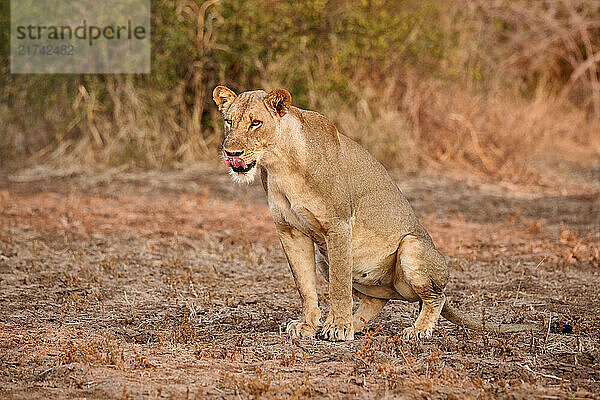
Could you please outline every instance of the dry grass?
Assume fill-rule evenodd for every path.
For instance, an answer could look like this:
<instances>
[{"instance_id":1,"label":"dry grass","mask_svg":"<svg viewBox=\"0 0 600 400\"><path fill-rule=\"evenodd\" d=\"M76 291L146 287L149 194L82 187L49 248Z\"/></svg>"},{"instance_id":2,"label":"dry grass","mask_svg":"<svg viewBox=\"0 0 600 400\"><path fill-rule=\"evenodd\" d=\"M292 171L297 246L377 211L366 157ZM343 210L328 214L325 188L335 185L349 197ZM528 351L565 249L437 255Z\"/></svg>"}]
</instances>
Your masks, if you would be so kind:
<instances>
[{"instance_id":1,"label":"dry grass","mask_svg":"<svg viewBox=\"0 0 600 400\"><path fill-rule=\"evenodd\" d=\"M388 167L410 173L419 170L444 171L477 176L485 180L523 184L555 186L557 180L590 187L596 182L600 167L600 124L590 120L589 114L569 101L543 91L537 91L531 99L507 94L503 97L465 92L457 86L433 80L422 80L412 74L400 79L392 78L382 84L363 84L352 88L359 100L356 104L348 105L325 101L320 112L332 119L339 129L365 146ZM187 166L199 160L215 160L221 139L220 128L207 135L193 135L173 122L169 135L164 135L164 114L154 115L148 111L148 103L164 101L157 98L142 101L136 88L118 90L120 111L109 117L100 112L102 106L86 95L82 85L77 107L83 107L92 135L62 140L58 146L51 144L36 153L29 162L48 163L60 170L103 164L150 167Z\"/></svg>"},{"instance_id":2,"label":"dry grass","mask_svg":"<svg viewBox=\"0 0 600 400\"><path fill-rule=\"evenodd\" d=\"M555 179L571 178L582 184L593 183L600 161L600 125L590 122L585 112L565 101L544 93L538 93L531 99L516 97L497 98L456 91L450 96L448 92L453 91L439 82L421 81L413 77L405 84L391 80L377 87L360 88L363 99L353 108L326 108L325 113L335 121L339 129L368 147L386 166L403 169L408 172L423 169L430 170L449 169L461 174L475 175L498 182L504 181L526 184L555 186ZM578 176L578 170L588 172Z\"/></svg>"},{"instance_id":3,"label":"dry grass","mask_svg":"<svg viewBox=\"0 0 600 400\"><path fill-rule=\"evenodd\" d=\"M284 87L291 89L296 104L317 110L333 120L342 132L358 140L388 166L410 172L415 170L446 171L478 176L487 180L547 185L557 180L591 184L597 180L600 162L600 99L599 68L600 58L598 1L531 0L506 0L449 3L433 1L393 9L406 21L414 23L399 42L378 41L383 50L373 45L366 54L350 29L344 37L332 27L323 51L308 46L281 51L282 46L303 34L293 7L277 3L290 32L279 32L277 49L262 48L258 43L239 43L225 17L229 9L219 2L183 1L174 9L162 2L160 11L167 10L181 22L183 42L190 46L190 55L180 65L182 76L155 87L163 75L173 73L158 53L156 64L163 68L147 80L134 76L76 77L71 80L52 77L56 91L52 101L44 101L44 82L31 78L12 78L2 96L0 154L4 166L26 154L25 164L48 164L58 168L101 165L138 166L150 168L185 167L199 160L215 160L222 137L221 121L211 101L211 89L218 83L228 83L238 90ZM365 24L368 32L376 32L377 24L367 11L382 12L378 1L359 12L342 1L340 11ZM312 1L306 5L306 23L310 27L333 12ZM327 52L344 53L357 54L355 61L339 61ZM227 61L236 57L249 65L215 65L215 60ZM167 38L169 33L157 19L156 26ZM432 32L430 18L440 17ZM260 24L260 12L250 20ZM34 98L41 107L30 108ZM264 59L252 54L266 52Z\"/></svg>"},{"instance_id":4,"label":"dry grass","mask_svg":"<svg viewBox=\"0 0 600 400\"><path fill-rule=\"evenodd\" d=\"M560 99L568 98L590 112L595 123L600 119L600 85L599 81L600 45L598 38L600 31L600 21L598 11L600 7L600 2L596 0L578 0L574 1L558 0L549 0L534 2L513 2L500 0L500 1L479 1L474 3L491 24L502 24L504 29L495 31L497 44L505 40L507 45L494 50L501 60L496 73L519 79L519 85L514 88L525 92L530 87L539 87L559 94ZM486 30L490 33L490 26L480 28Z\"/></svg>"},{"instance_id":5,"label":"dry grass","mask_svg":"<svg viewBox=\"0 0 600 400\"><path fill-rule=\"evenodd\" d=\"M161 168L172 164L176 160L183 163L192 161L192 157L202 159L213 156L218 140L215 133L202 135L194 122L198 117L187 112L182 93L176 89L166 92L152 90L134 85L132 77L107 77L106 86L109 97L102 101L86 89L86 85L80 85L72 104L72 109L76 119L73 123L73 127L81 123L89 134L72 136L67 129L56 143L52 143L35 153L30 160L34 162L50 162L56 165L92 165L99 162L105 165L132 165L151 168Z\"/></svg>"}]
</instances>

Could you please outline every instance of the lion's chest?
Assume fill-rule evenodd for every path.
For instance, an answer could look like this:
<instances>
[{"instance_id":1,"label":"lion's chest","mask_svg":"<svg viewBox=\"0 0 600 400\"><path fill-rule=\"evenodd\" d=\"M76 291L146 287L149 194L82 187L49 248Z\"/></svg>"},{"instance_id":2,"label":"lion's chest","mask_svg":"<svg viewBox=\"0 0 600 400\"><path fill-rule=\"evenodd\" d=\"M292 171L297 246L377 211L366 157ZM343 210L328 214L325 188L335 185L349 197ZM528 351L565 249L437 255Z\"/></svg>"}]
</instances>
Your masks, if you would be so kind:
<instances>
[{"instance_id":1,"label":"lion's chest","mask_svg":"<svg viewBox=\"0 0 600 400\"><path fill-rule=\"evenodd\" d=\"M324 243L324 237L321 225L314 213L305 206L299 204L306 204L301 197L281 191L273 184L268 193L268 202L271 213L276 224L279 223L285 224L293 227L311 238L316 244Z\"/></svg>"}]
</instances>

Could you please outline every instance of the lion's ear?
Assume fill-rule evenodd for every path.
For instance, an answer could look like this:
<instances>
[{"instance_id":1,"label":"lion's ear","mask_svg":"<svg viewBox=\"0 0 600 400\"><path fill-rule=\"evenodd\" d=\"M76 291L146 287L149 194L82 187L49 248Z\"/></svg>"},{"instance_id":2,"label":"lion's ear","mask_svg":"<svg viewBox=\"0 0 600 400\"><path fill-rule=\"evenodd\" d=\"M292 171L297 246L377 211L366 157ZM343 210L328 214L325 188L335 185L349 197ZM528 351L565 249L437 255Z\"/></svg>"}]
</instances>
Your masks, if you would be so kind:
<instances>
[{"instance_id":1,"label":"lion's ear","mask_svg":"<svg viewBox=\"0 0 600 400\"><path fill-rule=\"evenodd\" d=\"M232 90L224 86L217 86L213 91L213 99L218 108L220 112L224 115L226 114L229 108L237 96Z\"/></svg>"},{"instance_id":2,"label":"lion's ear","mask_svg":"<svg viewBox=\"0 0 600 400\"><path fill-rule=\"evenodd\" d=\"M283 89L277 89L268 93L264 101L267 106L272 113L279 117L283 117L289 110L291 103L291 95L287 90Z\"/></svg>"}]
</instances>

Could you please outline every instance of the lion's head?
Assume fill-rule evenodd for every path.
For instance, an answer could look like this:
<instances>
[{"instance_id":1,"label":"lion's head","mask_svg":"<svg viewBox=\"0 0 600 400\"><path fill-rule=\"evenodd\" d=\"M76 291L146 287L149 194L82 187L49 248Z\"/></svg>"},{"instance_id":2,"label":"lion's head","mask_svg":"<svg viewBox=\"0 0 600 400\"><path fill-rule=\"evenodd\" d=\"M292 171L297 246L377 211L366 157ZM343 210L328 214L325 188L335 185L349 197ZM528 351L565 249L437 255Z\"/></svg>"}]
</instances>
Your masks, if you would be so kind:
<instances>
[{"instance_id":1,"label":"lion's head","mask_svg":"<svg viewBox=\"0 0 600 400\"><path fill-rule=\"evenodd\" d=\"M224 86L217 86L213 92L213 99L224 118L224 141L222 147L222 154L226 164L230 169L230 173L236 182L252 182L256 174L258 164L260 164L261 157L277 140L280 134L280 121L288 112L291 102L291 96L288 91L281 89L272 91L268 94L263 90L244 92L238 96L230 89Z\"/></svg>"}]
</instances>

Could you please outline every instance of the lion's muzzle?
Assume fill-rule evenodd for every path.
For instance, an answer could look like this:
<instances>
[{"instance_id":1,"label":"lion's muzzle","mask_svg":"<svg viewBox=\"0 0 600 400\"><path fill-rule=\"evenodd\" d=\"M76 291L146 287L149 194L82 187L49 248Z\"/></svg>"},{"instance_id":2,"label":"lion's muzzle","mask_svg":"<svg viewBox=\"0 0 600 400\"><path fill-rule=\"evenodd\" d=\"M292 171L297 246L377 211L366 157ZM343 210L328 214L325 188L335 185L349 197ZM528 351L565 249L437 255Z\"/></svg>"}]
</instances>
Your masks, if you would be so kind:
<instances>
[{"instance_id":1,"label":"lion's muzzle","mask_svg":"<svg viewBox=\"0 0 600 400\"><path fill-rule=\"evenodd\" d=\"M229 156L225 161L226 165L231 168L234 172L239 173L244 173L250 171L256 164L256 160L252 161L253 162L247 163L242 157L234 156Z\"/></svg>"}]
</instances>

